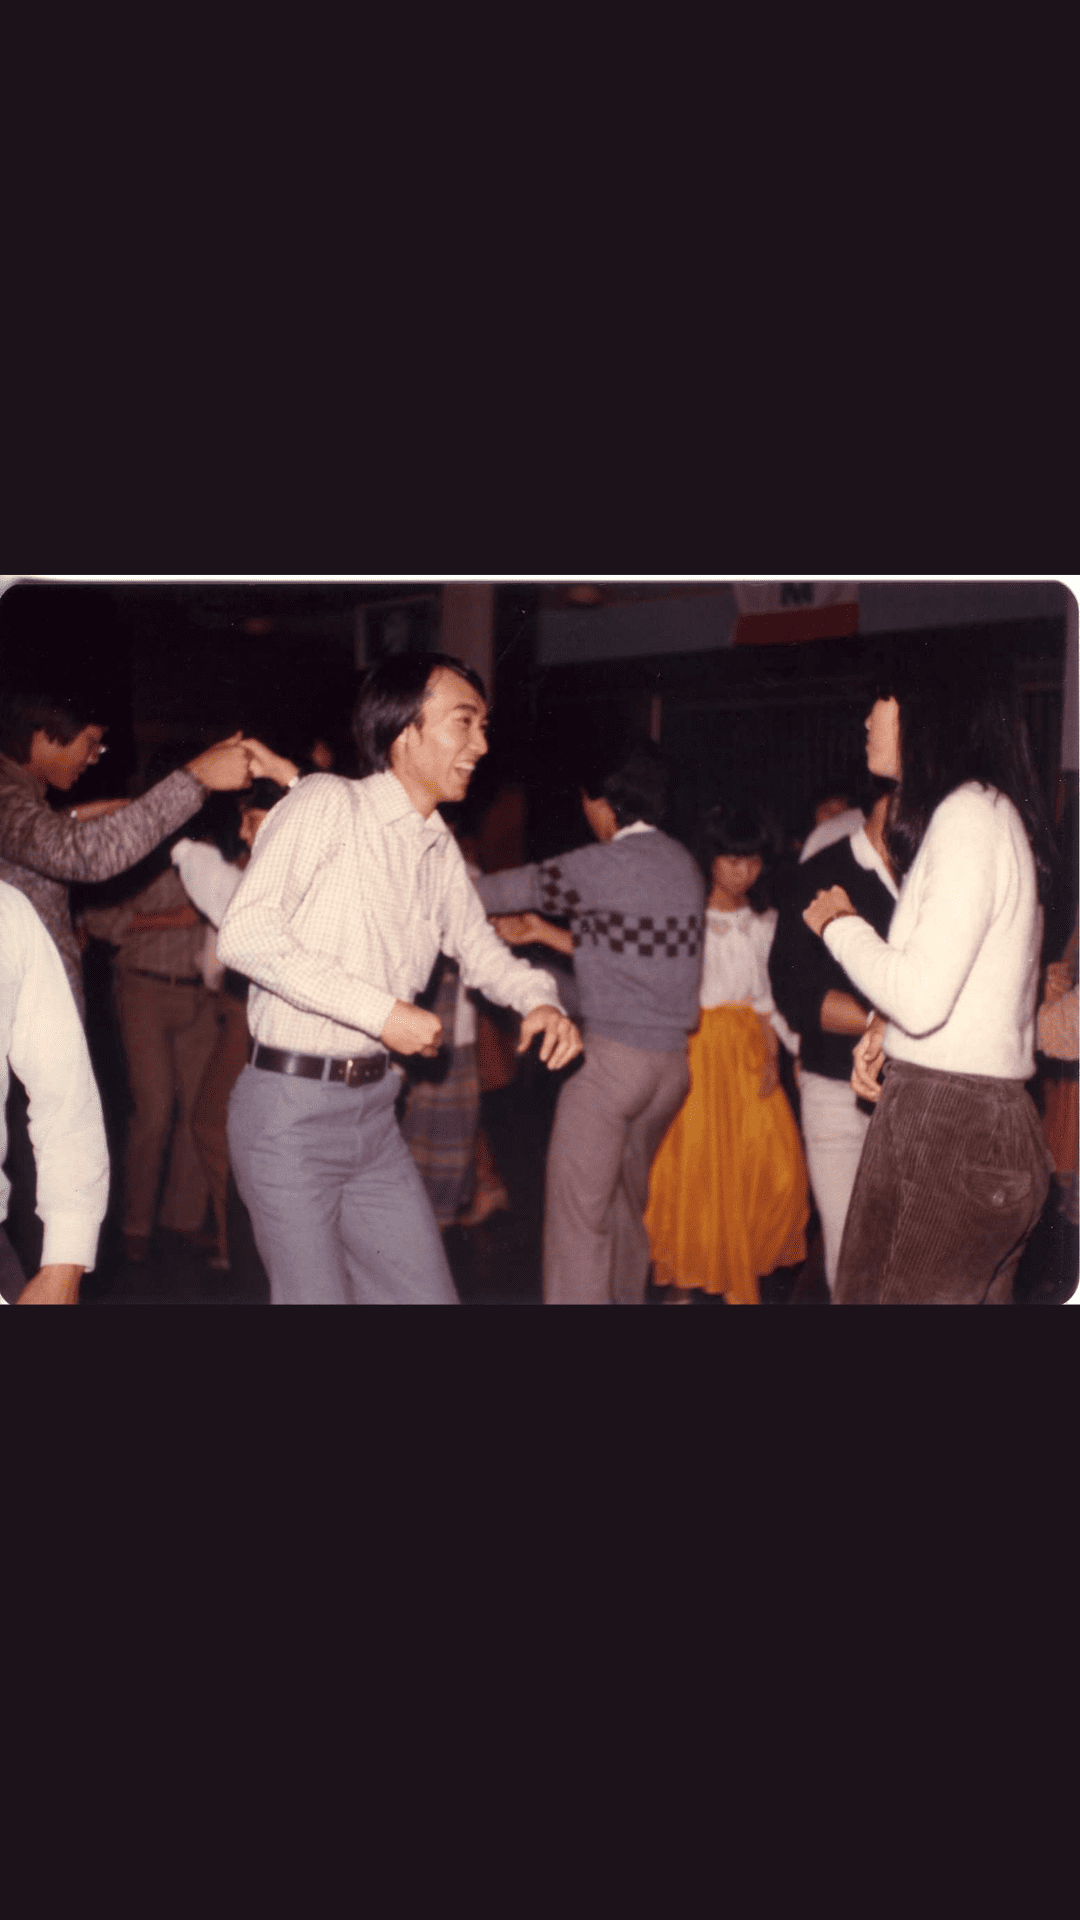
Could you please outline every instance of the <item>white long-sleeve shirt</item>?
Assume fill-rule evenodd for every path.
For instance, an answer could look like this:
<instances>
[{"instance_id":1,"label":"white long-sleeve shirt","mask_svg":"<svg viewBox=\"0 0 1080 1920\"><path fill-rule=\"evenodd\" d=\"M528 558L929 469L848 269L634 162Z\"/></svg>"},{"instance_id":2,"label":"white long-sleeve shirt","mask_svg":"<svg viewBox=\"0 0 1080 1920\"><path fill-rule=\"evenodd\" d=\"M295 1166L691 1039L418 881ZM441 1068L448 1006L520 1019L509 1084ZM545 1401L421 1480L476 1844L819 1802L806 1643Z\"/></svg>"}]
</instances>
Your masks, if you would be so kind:
<instances>
[{"instance_id":1,"label":"white long-sleeve shirt","mask_svg":"<svg viewBox=\"0 0 1080 1920\"><path fill-rule=\"evenodd\" d=\"M882 1044L888 1056L937 1070L1024 1080L1034 1073L1033 1044L1042 924L1033 858L1021 816L1005 795L969 782L938 804L901 891L886 943L859 917L833 920L823 935L830 952L874 1006L888 1018Z\"/></svg>"},{"instance_id":2,"label":"white long-sleeve shirt","mask_svg":"<svg viewBox=\"0 0 1080 1920\"><path fill-rule=\"evenodd\" d=\"M273 809L257 835L251 859L221 923L217 957L253 981L247 1015L252 1036L267 1046L332 1056L374 1054L395 1001L411 1002L426 984L439 950L458 961L464 985L525 1015L541 1003L562 1008L552 975L514 958L492 929L452 834L437 811L424 819L392 772L382 772L356 782L332 775L311 775Z\"/></svg>"},{"instance_id":3,"label":"white long-sleeve shirt","mask_svg":"<svg viewBox=\"0 0 1080 1920\"><path fill-rule=\"evenodd\" d=\"M759 913L747 906L734 911L707 909L699 1003L704 1010L725 1004L747 1004L771 1023L787 1049L797 1055L800 1041L776 1006L767 967L778 918L775 908Z\"/></svg>"},{"instance_id":4,"label":"white long-sleeve shirt","mask_svg":"<svg viewBox=\"0 0 1080 1920\"><path fill-rule=\"evenodd\" d=\"M11 1185L1 1169L7 1149L5 1109L10 1067L23 1082L29 1098L28 1126L37 1169L37 1212L44 1225L42 1265L69 1264L92 1270L108 1198L109 1162L101 1105L82 1026L60 954L33 907L17 889L0 882L0 1220L6 1218Z\"/></svg>"},{"instance_id":5,"label":"white long-sleeve shirt","mask_svg":"<svg viewBox=\"0 0 1080 1920\"><path fill-rule=\"evenodd\" d=\"M169 856L194 907L209 920L198 962L205 985L212 991L219 991L224 983L225 969L217 957L217 930L242 876L241 869L226 860L217 847L209 843L195 842L185 837L175 843Z\"/></svg>"},{"instance_id":6,"label":"white long-sleeve shirt","mask_svg":"<svg viewBox=\"0 0 1080 1920\"><path fill-rule=\"evenodd\" d=\"M226 860L217 847L210 843L196 842L185 837L175 843L169 856L192 903L217 929L242 877L242 870Z\"/></svg>"}]
</instances>

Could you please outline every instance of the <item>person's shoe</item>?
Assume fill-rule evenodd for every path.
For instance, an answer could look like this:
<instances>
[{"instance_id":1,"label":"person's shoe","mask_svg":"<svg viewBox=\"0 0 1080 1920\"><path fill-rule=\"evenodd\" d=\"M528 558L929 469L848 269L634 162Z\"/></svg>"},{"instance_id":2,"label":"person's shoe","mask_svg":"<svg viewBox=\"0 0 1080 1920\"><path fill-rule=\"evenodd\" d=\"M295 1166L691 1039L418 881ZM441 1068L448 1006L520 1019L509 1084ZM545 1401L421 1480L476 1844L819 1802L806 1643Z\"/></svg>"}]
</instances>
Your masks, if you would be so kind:
<instances>
[{"instance_id":1,"label":"person's shoe","mask_svg":"<svg viewBox=\"0 0 1080 1920\"><path fill-rule=\"evenodd\" d=\"M121 1236L123 1257L126 1263L133 1266L143 1266L147 1260L150 1244L150 1236L124 1231Z\"/></svg>"}]
</instances>

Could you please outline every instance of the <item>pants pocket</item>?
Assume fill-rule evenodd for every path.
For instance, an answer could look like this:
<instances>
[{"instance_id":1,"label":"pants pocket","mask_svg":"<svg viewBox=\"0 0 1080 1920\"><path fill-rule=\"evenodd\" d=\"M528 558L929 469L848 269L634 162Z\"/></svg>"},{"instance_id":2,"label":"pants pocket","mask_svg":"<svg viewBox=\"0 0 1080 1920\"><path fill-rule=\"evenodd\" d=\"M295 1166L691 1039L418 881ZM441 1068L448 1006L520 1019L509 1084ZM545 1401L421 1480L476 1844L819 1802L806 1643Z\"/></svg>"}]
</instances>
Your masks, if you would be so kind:
<instances>
[{"instance_id":1,"label":"pants pocket","mask_svg":"<svg viewBox=\"0 0 1080 1920\"><path fill-rule=\"evenodd\" d=\"M1013 1213L1030 1210L1034 1191L1033 1177L1030 1172L1010 1171L990 1167L967 1165L959 1169L959 1179L964 1192L973 1204L992 1218L999 1217L1004 1218Z\"/></svg>"}]
</instances>

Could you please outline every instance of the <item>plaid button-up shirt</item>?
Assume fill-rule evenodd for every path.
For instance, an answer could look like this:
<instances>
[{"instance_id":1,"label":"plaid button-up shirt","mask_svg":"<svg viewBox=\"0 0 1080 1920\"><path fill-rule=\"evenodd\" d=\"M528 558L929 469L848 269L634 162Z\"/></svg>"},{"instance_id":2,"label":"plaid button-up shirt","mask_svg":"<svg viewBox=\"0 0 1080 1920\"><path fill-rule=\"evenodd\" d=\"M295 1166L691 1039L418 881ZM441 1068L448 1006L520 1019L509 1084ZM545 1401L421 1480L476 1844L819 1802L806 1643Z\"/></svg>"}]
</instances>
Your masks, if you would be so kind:
<instances>
[{"instance_id":1,"label":"plaid button-up shirt","mask_svg":"<svg viewBox=\"0 0 1080 1920\"><path fill-rule=\"evenodd\" d=\"M540 1004L562 1007L552 975L515 958L491 928L453 837L438 812L424 819L392 772L382 772L356 782L331 775L311 775L272 811L257 835L252 858L221 923L218 959L250 977L248 1020L252 1036L267 1046L312 1054L354 1056L379 1051L379 1037L395 1001L411 1002L426 985L439 950L457 959L465 985L524 1015Z\"/></svg>"}]
</instances>

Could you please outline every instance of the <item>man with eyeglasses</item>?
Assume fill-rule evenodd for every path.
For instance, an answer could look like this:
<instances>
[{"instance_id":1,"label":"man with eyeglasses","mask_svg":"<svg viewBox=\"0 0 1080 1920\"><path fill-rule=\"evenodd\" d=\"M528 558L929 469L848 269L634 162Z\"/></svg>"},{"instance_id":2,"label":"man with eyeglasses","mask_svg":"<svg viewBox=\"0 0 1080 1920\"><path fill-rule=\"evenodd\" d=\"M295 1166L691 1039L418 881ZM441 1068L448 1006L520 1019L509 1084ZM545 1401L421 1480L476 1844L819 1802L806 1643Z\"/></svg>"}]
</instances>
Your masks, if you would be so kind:
<instances>
[{"instance_id":1,"label":"man with eyeglasses","mask_svg":"<svg viewBox=\"0 0 1080 1920\"><path fill-rule=\"evenodd\" d=\"M135 800L95 801L60 811L48 805L49 788L66 793L105 750L103 726L89 719L72 701L46 692L19 690L0 696L0 878L25 893L57 945L81 1016L86 1015L80 955L70 917L68 884L104 881L131 868L201 808L210 790L242 790L250 781L250 745L239 733L201 753Z\"/></svg>"}]
</instances>

